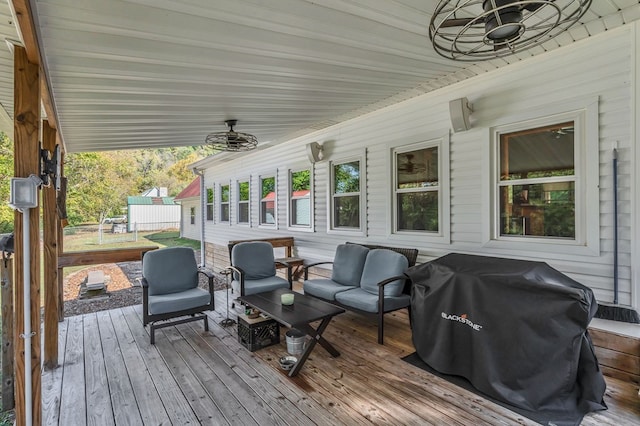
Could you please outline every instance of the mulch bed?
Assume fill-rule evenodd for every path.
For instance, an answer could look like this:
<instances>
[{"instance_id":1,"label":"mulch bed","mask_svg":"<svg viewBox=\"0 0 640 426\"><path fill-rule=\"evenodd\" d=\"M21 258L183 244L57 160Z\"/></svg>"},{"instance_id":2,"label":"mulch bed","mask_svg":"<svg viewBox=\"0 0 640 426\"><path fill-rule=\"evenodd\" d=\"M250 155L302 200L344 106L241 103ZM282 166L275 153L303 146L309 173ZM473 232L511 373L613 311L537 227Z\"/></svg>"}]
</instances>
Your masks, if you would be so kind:
<instances>
[{"instance_id":1,"label":"mulch bed","mask_svg":"<svg viewBox=\"0 0 640 426\"><path fill-rule=\"evenodd\" d=\"M105 264L93 266L73 273L66 277L64 284L64 317L84 314L138 304L142 304L142 289L139 285L139 280L142 276L140 260L135 262L125 262L114 264ZM86 279L89 272L95 270L102 270L105 276L107 291L109 296L105 298L83 299L78 299L81 284ZM223 277L216 274L214 281L214 290L224 289L226 285ZM207 280L201 278L200 286L206 288Z\"/></svg>"}]
</instances>

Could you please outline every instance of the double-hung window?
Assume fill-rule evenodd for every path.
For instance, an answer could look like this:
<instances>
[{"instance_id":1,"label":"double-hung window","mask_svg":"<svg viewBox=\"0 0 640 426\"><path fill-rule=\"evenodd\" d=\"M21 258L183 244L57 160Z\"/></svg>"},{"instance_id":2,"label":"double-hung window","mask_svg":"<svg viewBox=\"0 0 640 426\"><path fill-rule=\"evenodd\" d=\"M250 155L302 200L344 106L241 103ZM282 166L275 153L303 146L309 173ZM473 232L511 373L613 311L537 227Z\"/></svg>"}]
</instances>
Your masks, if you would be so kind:
<instances>
[{"instance_id":1,"label":"double-hung window","mask_svg":"<svg viewBox=\"0 0 640 426\"><path fill-rule=\"evenodd\" d=\"M529 129L499 133L498 158L498 184L497 194L499 213L499 236L520 237L540 237L576 240L576 155L575 126L573 120Z\"/></svg>"},{"instance_id":2,"label":"double-hung window","mask_svg":"<svg viewBox=\"0 0 640 426\"><path fill-rule=\"evenodd\" d=\"M483 164L489 165L490 201L487 205L491 209L485 217L489 220L483 230L484 246L504 249L553 253L591 255L600 255L600 183L599 162L601 154L599 149L598 98L586 103L582 98L555 105L529 114L540 113L540 118L530 118L520 115L510 123L491 128L491 144L490 159Z\"/></svg>"},{"instance_id":3,"label":"double-hung window","mask_svg":"<svg viewBox=\"0 0 640 426\"><path fill-rule=\"evenodd\" d=\"M230 185L220 185L220 222L229 222L230 214Z\"/></svg>"},{"instance_id":4,"label":"double-hung window","mask_svg":"<svg viewBox=\"0 0 640 426\"><path fill-rule=\"evenodd\" d=\"M250 212L250 188L249 181L239 181L237 185L238 198L237 205L237 224L249 224Z\"/></svg>"},{"instance_id":5,"label":"double-hung window","mask_svg":"<svg viewBox=\"0 0 640 426\"><path fill-rule=\"evenodd\" d=\"M269 226L274 226L276 222L277 194L276 185L276 180L274 176L260 177L260 225Z\"/></svg>"},{"instance_id":6,"label":"double-hung window","mask_svg":"<svg viewBox=\"0 0 640 426\"><path fill-rule=\"evenodd\" d=\"M206 191L206 217L208 221L213 221L214 219L214 189L212 188L207 188Z\"/></svg>"},{"instance_id":7,"label":"double-hung window","mask_svg":"<svg viewBox=\"0 0 640 426\"><path fill-rule=\"evenodd\" d=\"M293 228L304 229L312 229L312 216L313 212L312 195L312 178L310 169L303 169L305 170L289 171L289 226Z\"/></svg>"},{"instance_id":8,"label":"double-hung window","mask_svg":"<svg viewBox=\"0 0 640 426\"><path fill-rule=\"evenodd\" d=\"M190 210L190 224L193 225L195 224L196 218L196 209L195 207L191 207Z\"/></svg>"},{"instance_id":9,"label":"double-hung window","mask_svg":"<svg viewBox=\"0 0 640 426\"><path fill-rule=\"evenodd\" d=\"M330 163L331 181L331 195L330 204L331 230L360 231L362 227L361 178L361 162L359 159L342 162L335 162Z\"/></svg>"},{"instance_id":10,"label":"double-hung window","mask_svg":"<svg viewBox=\"0 0 640 426\"><path fill-rule=\"evenodd\" d=\"M394 155L394 232L406 232L437 233L441 232L440 220L440 203L441 185L439 159L439 143L431 146L425 145L395 150Z\"/></svg>"}]
</instances>

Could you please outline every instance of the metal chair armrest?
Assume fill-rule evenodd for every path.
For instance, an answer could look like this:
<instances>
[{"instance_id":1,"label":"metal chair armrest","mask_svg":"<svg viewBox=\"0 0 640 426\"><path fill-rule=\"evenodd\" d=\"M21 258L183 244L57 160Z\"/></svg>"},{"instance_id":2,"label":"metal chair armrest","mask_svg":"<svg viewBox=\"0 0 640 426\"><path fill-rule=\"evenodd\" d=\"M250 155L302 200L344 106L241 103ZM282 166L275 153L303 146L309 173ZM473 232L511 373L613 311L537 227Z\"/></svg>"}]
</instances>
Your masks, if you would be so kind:
<instances>
[{"instance_id":1,"label":"metal chair armrest","mask_svg":"<svg viewBox=\"0 0 640 426\"><path fill-rule=\"evenodd\" d=\"M308 278L308 269L315 266L323 264L333 264L333 261L324 261L322 262L317 262L306 265L303 267L304 275L304 280L307 280Z\"/></svg>"}]
</instances>

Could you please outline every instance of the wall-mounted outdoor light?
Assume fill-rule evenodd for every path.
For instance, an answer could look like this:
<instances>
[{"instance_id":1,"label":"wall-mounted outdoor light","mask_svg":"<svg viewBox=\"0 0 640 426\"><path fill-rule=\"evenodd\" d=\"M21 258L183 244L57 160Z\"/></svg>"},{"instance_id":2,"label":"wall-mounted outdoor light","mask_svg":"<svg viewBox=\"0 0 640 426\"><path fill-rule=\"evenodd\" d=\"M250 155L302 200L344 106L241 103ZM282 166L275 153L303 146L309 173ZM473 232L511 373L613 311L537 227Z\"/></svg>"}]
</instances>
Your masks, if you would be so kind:
<instances>
[{"instance_id":1,"label":"wall-mounted outdoor light","mask_svg":"<svg viewBox=\"0 0 640 426\"><path fill-rule=\"evenodd\" d=\"M10 190L10 197L9 206L16 210L22 211L26 209L34 208L38 206L38 187L42 184L42 180L37 175L32 175L26 178L21 178L17 177L11 179Z\"/></svg>"}]
</instances>

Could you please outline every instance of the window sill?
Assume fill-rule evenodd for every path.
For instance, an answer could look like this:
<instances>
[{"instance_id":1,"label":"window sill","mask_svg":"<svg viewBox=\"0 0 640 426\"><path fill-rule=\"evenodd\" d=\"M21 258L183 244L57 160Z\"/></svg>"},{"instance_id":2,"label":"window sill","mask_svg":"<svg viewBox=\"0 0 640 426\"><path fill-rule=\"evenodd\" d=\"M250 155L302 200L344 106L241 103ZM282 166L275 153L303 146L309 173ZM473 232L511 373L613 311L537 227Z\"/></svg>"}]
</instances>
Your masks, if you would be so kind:
<instances>
[{"instance_id":1,"label":"window sill","mask_svg":"<svg viewBox=\"0 0 640 426\"><path fill-rule=\"evenodd\" d=\"M537 239L529 238L521 240L517 238L512 238L508 239L499 239L486 241L482 246L488 249L508 250L510 253L526 255L532 252L539 252L557 255L565 255L589 256L596 257L600 255L598 251L587 244L573 241L561 240Z\"/></svg>"}]
</instances>

